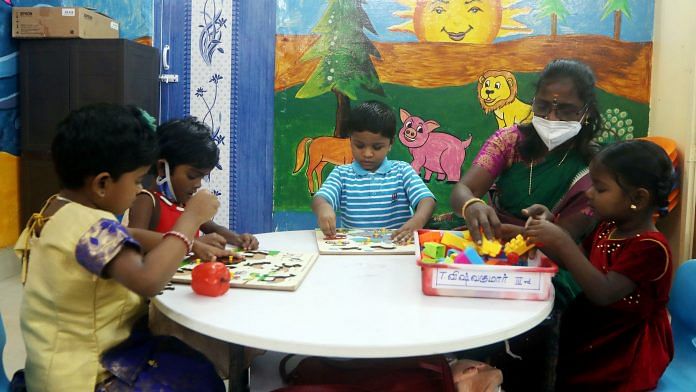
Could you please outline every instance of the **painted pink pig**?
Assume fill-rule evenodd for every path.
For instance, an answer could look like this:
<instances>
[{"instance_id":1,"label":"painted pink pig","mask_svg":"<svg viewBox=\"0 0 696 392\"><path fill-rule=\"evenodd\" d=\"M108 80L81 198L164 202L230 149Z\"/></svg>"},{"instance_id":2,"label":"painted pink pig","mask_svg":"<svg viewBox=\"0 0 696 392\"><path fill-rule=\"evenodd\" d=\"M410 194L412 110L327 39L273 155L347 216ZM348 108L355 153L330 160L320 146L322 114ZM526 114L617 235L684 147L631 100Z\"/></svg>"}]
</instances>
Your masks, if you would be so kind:
<instances>
[{"instance_id":1,"label":"painted pink pig","mask_svg":"<svg viewBox=\"0 0 696 392\"><path fill-rule=\"evenodd\" d=\"M465 158L466 150L473 140L470 134L467 140L463 141L452 135L442 132L433 132L440 127L439 123L433 120L425 121L419 117L413 116L405 110L401 108L400 115L403 125L399 132L399 139L409 150L413 158L411 165L416 172L420 174L421 167L425 169L424 180L429 181L432 173L437 173L437 180L445 180L455 182L460 179L461 167Z\"/></svg>"}]
</instances>

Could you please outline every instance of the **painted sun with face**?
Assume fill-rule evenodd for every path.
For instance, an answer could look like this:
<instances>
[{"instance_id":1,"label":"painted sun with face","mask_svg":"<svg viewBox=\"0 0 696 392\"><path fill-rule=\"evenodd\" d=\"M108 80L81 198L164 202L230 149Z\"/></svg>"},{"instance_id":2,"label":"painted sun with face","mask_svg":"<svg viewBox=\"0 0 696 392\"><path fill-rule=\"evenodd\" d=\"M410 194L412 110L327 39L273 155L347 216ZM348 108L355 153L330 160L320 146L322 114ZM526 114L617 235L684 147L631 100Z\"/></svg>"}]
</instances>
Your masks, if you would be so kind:
<instances>
[{"instance_id":1,"label":"painted sun with face","mask_svg":"<svg viewBox=\"0 0 696 392\"><path fill-rule=\"evenodd\" d=\"M526 25L514 19L516 16L529 14L531 9L527 7L512 8L519 0L394 0L411 9L394 12L397 17L412 19L402 24L389 27L390 31L414 33L420 42L484 43L490 43L497 37L501 37L517 34L528 34L532 32Z\"/></svg>"}]
</instances>

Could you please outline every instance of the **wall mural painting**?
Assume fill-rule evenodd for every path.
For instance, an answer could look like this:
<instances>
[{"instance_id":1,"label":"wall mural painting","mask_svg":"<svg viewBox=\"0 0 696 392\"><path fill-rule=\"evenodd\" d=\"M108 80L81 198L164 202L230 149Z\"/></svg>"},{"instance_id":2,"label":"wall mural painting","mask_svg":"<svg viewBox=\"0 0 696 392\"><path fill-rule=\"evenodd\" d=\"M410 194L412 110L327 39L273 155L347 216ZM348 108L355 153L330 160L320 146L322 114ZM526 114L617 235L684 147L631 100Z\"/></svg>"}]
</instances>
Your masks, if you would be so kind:
<instances>
[{"instance_id":1,"label":"wall mural painting","mask_svg":"<svg viewBox=\"0 0 696 392\"><path fill-rule=\"evenodd\" d=\"M438 180L457 182L460 178L461 167L465 158L466 150L472 142L471 134L467 139L462 141L455 136L444 132L433 132L441 126L437 121L431 120L425 121L421 118L410 114L404 109L400 109L400 118L403 125L398 132L398 140L407 147L412 157L411 165L417 173L421 173L421 169L424 169L424 181L430 181L432 174L436 173Z\"/></svg>"},{"instance_id":2,"label":"wall mural painting","mask_svg":"<svg viewBox=\"0 0 696 392\"><path fill-rule=\"evenodd\" d=\"M596 141L605 143L647 135L649 107L654 0L278 0L276 16L274 227L278 229L312 228L316 225L310 208L311 198L333 167L353 161L344 129L349 107L374 98L390 104L397 118L397 135L389 158L410 162L439 200L437 214L449 213L449 190L471 163L487 137L499 128L531 121L531 104L538 74L549 60L560 57L576 58L590 64L596 74L603 129Z\"/></svg>"}]
</instances>

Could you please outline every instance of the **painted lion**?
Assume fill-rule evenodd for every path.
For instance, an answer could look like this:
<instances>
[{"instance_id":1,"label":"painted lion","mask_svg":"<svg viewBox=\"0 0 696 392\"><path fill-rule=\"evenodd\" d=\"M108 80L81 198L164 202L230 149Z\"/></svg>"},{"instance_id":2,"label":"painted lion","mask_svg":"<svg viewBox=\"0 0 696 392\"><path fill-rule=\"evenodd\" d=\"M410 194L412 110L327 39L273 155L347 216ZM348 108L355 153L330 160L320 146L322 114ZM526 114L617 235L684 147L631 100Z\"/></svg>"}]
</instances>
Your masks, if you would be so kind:
<instances>
[{"instance_id":1,"label":"painted lion","mask_svg":"<svg viewBox=\"0 0 696 392\"><path fill-rule=\"evenodd\" d=\"M485 113L494 112L499 128L505 128L517 124L530 122L533 116L532 106L517 99L517 82L515 76L510 72L502 70L487 70L479 77L477 90L480 104Z\"/></svg>"}]
</instances>

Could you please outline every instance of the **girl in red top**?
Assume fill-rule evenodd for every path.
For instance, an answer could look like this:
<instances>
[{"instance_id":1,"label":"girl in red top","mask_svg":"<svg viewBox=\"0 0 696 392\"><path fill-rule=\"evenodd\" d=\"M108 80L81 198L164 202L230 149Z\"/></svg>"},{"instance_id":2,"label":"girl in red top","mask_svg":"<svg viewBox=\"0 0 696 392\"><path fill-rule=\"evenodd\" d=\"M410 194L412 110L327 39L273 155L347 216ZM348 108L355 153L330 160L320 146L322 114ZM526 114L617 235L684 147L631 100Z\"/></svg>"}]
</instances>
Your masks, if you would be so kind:
<instances>
[{"instance_id":1,"label":"girl in red top","mask_svg":"<svg viewBox=\"0 0 696 392\"><path fill-rule=\"evenodd\" d=\"M152 230L165 233L171 229L183 212L187 202L201 186L201 181L218 165L219 151L208 126L192 117L168 122L156 128L160 153L156 166L157 178L153 187L140 193L131 207L129 213L128 226ZM227 243L249 250L258 248L258 240L250 234L238 234L209 220L200 227L200 231L207 235L195 237L193 251L197 256L206 260L213 260L217 257L227 256L232 254L224 249Z\"/></svg>"},{"instance_id":2,"label":"girl in red top","mask_svg":"<svg viewBox=\"0 0 696 392\"><path fill-rule=\"evenodd\" d=\"M530 219L525 231L529 242L538 243L544 252L566 267L583 289L583 293L573 301L562 317L557 391L641 391L654 389L673 355L673 340L666 307L672 278L671 255L667 241L654 225L653 214L667 206L668 196L673 187L674 172L669 158L659 146L647 141L634 140L610 145L596 156L589 166L593 185L587 192L590 204L603 221L579 249L565 231L552 223L547 215L538 215Z\"/></svg>"}]
</instances>

